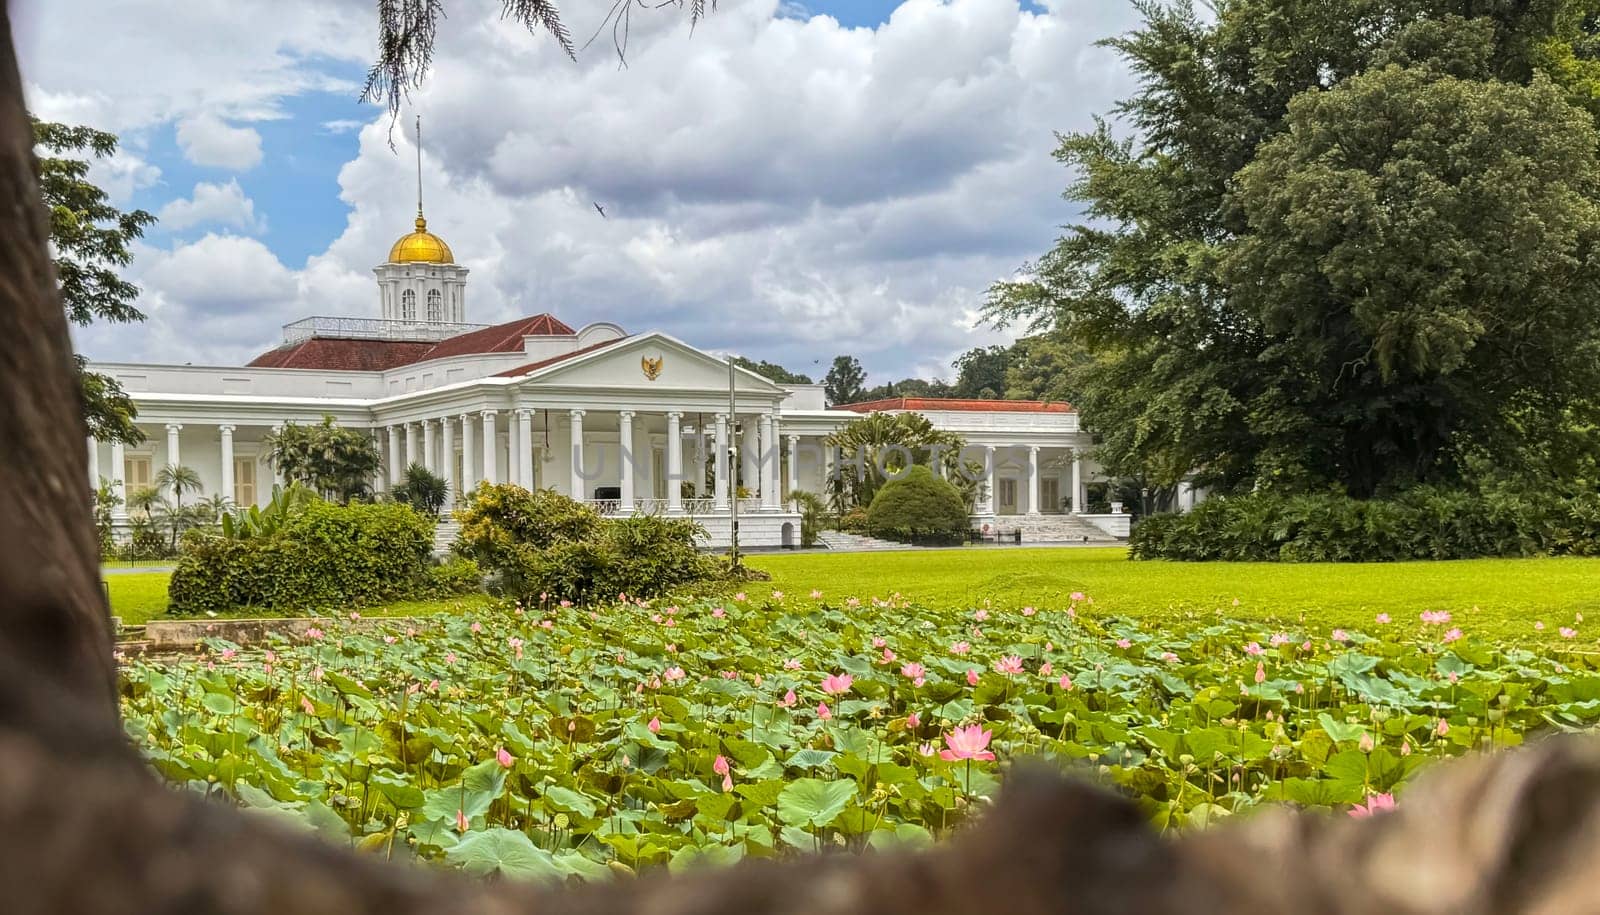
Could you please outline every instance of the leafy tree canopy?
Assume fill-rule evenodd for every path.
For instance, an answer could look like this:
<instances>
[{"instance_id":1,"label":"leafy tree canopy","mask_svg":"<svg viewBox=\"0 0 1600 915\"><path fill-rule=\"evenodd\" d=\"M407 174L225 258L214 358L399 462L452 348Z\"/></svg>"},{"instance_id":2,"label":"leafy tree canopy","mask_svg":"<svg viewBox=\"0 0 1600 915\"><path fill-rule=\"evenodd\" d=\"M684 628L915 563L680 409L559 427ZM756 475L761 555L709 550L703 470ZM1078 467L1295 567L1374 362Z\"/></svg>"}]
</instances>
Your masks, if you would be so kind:
<instances>
[{"instance_id":1,"label":"leafy tree canopy","mask_svg":"<svg viewBox=\"0 0 1600 915\"><path fill-rule=\"evenodd\" d=\"M780 365L765 361L756 361L742 356L735 356L730 359L734 364L754 372L778 384L813 384L812 379L808 375L792 372Z\"/></svg>"},{"instance_id":2,"label":"leafy tree canopy","mask_svg":"<svg viewBox=\"0 0 1600 915\"><path fill-rule=\"evenodd\" d=\"M1343 487L1357 495L1463 477L1468 453L1507 463L1523 456L1508 429L1551 437L1587 414L1600 376L1600 262L1595 261L1598 135L1579 80L1548 75L1555 48L1587 60L1590 4L1559 0L1476 4L1464 19L1461 4L1418 0L1231 0L1203 18L1187 4L1142 3L1143 27L1109 42L1131 63L1140 87L1113 112L1136 138L1119 139L1109 121L1062 139L1056 156L1075 173L1066 194L1087 216L1017 279L992 288L987 312L996 322L1023 321L1087 361L1067 376L1110 471L1168 486L1194 470L1220 489Z\"/></svg>"},{"instance_id":3,"label":"leafy tree canopy","mask_svg":"<svg viewBox=\"0 0 1600 915\"><path fill-rule=\"evenodd\" d=\"M80 126L70 126L33 119L41 196L49 216L52 253L66 315L74 325L85 326L96 321L137 322L145 317L134 305L140 290L121 277L120 270L132 261L131 245L156 218L144 210L121 211L110 203L107 193L87 179L92 160L103 160L115 154L118 139L112 134ZM86 370L80 356L79 371L84 413L91 436L135 444L144 438L133 422L136 410L116 379Z\"/></svg>"},{"instance_id":4,"label":"leafy tree canopy","mask_svg":"<svg viewBox=\"0 0 1600 915\"><path fill-rule=\"evenodd\" d=\"M840 355L835 358L824 380L826 398L829 404L840 404L864 401L866 374L858 359L852 356Z\"/></svg>"},{"instance_id":5,"label":"leafy tree canopy","mask_svg":"<svg viewBox=\"0 0 1600 915\"><path fill-rule=\"evenodd\" d=\"M331 416L326 416L321 424L305 426L290 422L264 438L267 460L287 481L302 483L327 499L344 502L367 496L370 492L371 482L382 464L375 442L366 432L338 427Z\"/></svg>"}]
</instances>

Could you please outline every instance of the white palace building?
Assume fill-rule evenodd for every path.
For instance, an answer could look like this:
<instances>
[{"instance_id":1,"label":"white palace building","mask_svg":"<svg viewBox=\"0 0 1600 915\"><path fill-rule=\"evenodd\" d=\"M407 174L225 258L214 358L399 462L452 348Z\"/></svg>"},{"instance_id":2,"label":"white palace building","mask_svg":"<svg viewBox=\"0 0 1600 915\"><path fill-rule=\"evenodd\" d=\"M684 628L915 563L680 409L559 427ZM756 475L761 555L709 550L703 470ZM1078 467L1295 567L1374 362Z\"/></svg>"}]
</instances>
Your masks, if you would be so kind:
<instances>
[{"instance_id":1,"label":"white palace building","mask_svg":"<svg viewBox=\"0 0 1600 915\"><path fill-rule=\"evenodd\" d=\"M740 368L731 377L726 360L656 330L632 334L606 321L575 328L547 313L490 326L467 324L466 275L443 240L428 231L420 207L414 231L398 240L376 272L380 317L313 317L285 326L283 343L242 366L95 363L92 369L116 378L134 400L145 442L135 446L90 441L90 479L108 481L121 496L150 485L163 465L187 466L198 472L206 495L221 494L241 506L269 501L274 473L264 458L263 437L283 423L315 424L330 415L340 426L372 430L385 459L378 491L399 480L409 464L421 463L450 483L453 499L482 481L552 488L615 514L653 512L692 517L708 530L710 547L728 543L731 511L729 473L710 457L737 443L741 457L740 543L757 549L798 545L799 514L783 495L797 489L822 493L831 462L823 440L865 412L915 411L965 439L972 459L986 462L989 484L981 488L973 527L1021 533L1029 541L1125 538L1128 515L1075 515L1098 468L1080 455L1091 443L1072 407L1063 403L906 399L829 407L821 385L780 385Z\"/></svg>"}]
</instances>

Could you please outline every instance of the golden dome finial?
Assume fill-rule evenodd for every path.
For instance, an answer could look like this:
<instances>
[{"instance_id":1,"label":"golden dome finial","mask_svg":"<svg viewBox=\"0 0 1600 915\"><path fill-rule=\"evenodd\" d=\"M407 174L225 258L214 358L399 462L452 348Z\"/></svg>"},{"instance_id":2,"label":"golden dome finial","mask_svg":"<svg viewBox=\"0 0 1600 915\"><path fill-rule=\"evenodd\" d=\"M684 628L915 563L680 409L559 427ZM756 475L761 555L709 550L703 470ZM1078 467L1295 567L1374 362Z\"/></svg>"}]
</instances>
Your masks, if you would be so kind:
<instances>
[{"instance_id":1,"label":"golden dome finial","mask_svg":"<svg viewBox=\"0 0 1600 915\"><path fill-rule=\"evenodd\" d=\"M423 213L422 196L421 143L420 115L417 119L417 154L418 208L415 223L415 231L400 238L392 247L388 259L390 263L454 263L453 254L447 244L439 237L427 231L427 224Z\"/></svg>"}]
</instances>

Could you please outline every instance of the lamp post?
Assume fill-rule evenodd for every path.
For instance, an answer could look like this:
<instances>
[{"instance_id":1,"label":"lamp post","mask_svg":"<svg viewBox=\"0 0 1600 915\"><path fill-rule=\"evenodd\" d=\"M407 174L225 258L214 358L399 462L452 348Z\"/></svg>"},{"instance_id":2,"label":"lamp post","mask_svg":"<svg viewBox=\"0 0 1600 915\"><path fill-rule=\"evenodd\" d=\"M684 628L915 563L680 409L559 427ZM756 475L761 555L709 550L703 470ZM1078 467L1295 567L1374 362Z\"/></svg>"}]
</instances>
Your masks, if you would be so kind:
<instances>
[{"instance_id":1,"label":"lamp post","mask_svg":"<svg viewBox=\"0 0 1600 915\"><path fill-rule=\"evenodd\" d=\"M731 427L736 418L736 399L735 366L730 355L728 363L729 405L729 449L725 458L729 461L730 549L730 568L737 571L740 567L738 541L738 512L739 508L738 487L738 436L733 434Z\"/></svg>"}]
</instances>

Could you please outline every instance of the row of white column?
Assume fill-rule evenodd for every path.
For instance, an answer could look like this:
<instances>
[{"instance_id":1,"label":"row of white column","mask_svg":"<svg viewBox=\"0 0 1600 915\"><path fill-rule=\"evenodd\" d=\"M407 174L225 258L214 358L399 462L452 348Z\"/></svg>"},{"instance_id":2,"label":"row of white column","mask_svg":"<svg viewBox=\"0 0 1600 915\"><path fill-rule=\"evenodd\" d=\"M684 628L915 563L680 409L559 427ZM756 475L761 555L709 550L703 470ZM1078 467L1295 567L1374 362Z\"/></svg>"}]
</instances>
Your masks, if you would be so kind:
<instances>
[{"instance_id":1,"label":"row of white column","mask_svg":"<svg viewBox=\"0 0 1600 915\"><path fill-rule=\"evenodd\" d=\"M1039 446L1028 446L1027 451L1025 504L1022 508L1026 514L1038 514L1042 512L1041 505L1039 461ZM996 511L995 488L998 478L995 452L997 445L980 445L984 453L985 478L987 482L983 495L976 507L979 514L991 514ZM1082 459L1075 454L1071 472L1072 498L1071 514L1082 514L1083 490Z\"/></svg>"},{"instance_id":2,"label":"row of white column","mask_svg":"<svg viewBox=\"0 0 1600 915\"><path fill-rule=\"evenodd\" d=\"M503 479L498 467L497 411L481 411L475 416L481 425L482 465L474 447L481 437L473 433L474 413L387 426L388 479L391 486L401 483L408 466L417 463L444 479L450 493L470 491L480 480L495 484L506 482L532 489L535 484L533 430L533 408L515 410L508 430L510 465ZM779 421L774 415L762 413L756 421L746 417L741 454L746 484L759 490L762 510L779 509L781 480L778 450ZM665 458L667 512L682 512L683 453L682 412L666 412ZM626 511L636 504L637 461L633 452L633 426L637 411L619 411L619 438L623 452L620 469L620 501ZM572 448L570 494L581 501L589 498L584 451L584 422L587 410L568 410ZM719 457L714 466L713 509L727 510L731 493L728 460ZM732 430L729 414L715 415L714 449L719 456L728 454ZM455 433L458 422L461 432L462 480L454 480ZM788 436L790 480L796 479L798 436Z\"/></svg>"},{"instance_id":3,"label":"row of white column","mask_svg":"<svg viewBox=\"0 0 1600 915\"><path fill-rule=\"evenodd\" d=\"M237 426L232 424L218 424L220 448L220 494L231 500L234 496L235 481L234 436ZM112 516L118 520L126 520L127 491L125 477L126 454L124 443L115 440L110 443L111 476L108 478L118 503ZM181 441L182 423L165 424L166 441L164 466L182 467ZM89 458L89 475L92 486L98 487L101 476L98 441L91 436L87 441Z\"/></svg>"}]
</instances>

